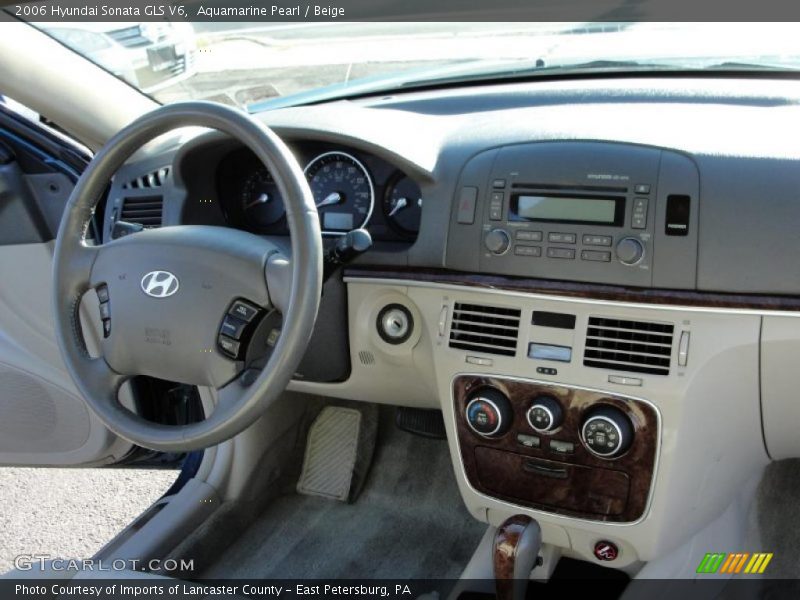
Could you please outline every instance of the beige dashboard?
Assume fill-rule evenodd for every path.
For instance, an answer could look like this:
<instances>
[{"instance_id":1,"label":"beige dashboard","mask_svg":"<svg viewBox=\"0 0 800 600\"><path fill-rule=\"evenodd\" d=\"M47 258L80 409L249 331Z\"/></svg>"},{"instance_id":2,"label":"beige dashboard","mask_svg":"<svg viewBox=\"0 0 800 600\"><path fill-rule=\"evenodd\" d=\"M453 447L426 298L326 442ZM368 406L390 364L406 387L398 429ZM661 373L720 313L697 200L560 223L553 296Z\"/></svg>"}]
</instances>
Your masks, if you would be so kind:
<instances>
[{"instance_id":1,"label":"beige dashboard","mask_svg":"<svg viewBox=\"0 0 800 600\"><path fill-rule=\"evenodd\" d=\"M795 378L786 360L796 348L800 322L794 314L748 309L727 309L614 302L428 282L351 276L347 278L352 368L350 379L342 384L293 383L294 389L399 405L443 410L454 468L464 500L475 518L496 524L512 514L527 513L539 519L545 542L586 560L595 560L592 549L599 540L611 540L621 549L617 565L623 567L651 560L677 548L717 519L769 462L768 450L779 457L800 454L800 446L790 433L795 411L784 399ZM644 513L631 522L613 522L538 508L482 491L465 473L459 434L460 415L454 398L454 380L465 374L572 390L587 390L606 397L629 398L652 407L657 417L655 460ZM672 324L667 374L632 373L619 369L584 366L584 360L591 347L590 324L599 318L641 324ZM459 305L519 310L519 327L512 357L454 347L454 309ZM413 334L401 344L389 344L378 335L376 317L387 303L405 306L412 318ZM529 344L540 343L571 347L571 358L566 362L529 358ZM531 324L534 310L575 316L574 329L551 328ZM559 432L539 434L517 416L507 437L526 432L548 443ZM473 433L477 445L491 446L493 442ZM613 470L617 458L605 460ZM550 461L563 460L558 456L543 456Z\"/></svg>"}]
</instances>

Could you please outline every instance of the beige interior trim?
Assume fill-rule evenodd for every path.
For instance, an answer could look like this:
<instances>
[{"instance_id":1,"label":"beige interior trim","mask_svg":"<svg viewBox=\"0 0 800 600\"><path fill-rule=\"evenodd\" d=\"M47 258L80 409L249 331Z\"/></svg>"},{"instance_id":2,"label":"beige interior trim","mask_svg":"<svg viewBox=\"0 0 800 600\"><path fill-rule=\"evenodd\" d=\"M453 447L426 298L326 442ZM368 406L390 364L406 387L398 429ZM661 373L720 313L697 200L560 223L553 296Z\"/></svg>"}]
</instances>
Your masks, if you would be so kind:
<instances>
[{"instance_id":1,"label":"beige interior trim","mask_svg":"<svg viewBox=\"0 0 800 600\"><path fill-rule=\"evenodd\" d=\"M139 116L157 107L157 103L101 68L75 53L32 26L22 23L0 23L0 92L23 104L56 123L94 151L100 147L115 133Z\"/></svg>"}]
</instances>

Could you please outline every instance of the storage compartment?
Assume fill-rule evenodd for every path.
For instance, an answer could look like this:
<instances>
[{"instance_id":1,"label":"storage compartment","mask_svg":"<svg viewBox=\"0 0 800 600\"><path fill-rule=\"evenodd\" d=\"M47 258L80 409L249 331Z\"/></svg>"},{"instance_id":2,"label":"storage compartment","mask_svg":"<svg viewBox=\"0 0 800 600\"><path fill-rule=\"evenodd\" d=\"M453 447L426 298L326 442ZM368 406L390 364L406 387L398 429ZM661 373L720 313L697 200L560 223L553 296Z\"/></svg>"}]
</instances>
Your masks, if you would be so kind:
<instances>
[{"instance_id":1,"label":"storage compartment","mask_svg":"<svg viewBox=\"0 0 800 600\"><path fill-rule=\"evenodd\" d=\"M593 468L536 458L487 447L476 447L475 452L478 479L484 488L498 496L531 504L588 514L611 516L622 514L626 509L631 481L626 473L609 469Z\"/></svg>"}]
</instances>

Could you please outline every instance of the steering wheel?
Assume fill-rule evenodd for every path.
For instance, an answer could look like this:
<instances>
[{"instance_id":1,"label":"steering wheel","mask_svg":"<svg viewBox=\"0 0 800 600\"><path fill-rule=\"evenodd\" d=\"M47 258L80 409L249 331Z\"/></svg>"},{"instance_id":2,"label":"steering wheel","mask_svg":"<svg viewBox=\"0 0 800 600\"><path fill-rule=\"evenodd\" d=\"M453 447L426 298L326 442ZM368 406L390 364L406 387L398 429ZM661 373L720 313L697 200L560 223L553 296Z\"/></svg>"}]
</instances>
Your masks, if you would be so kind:
<instances>
[{"instance_id":1,"label":"steering wheel","mask_svg":"<svg viewBox=\"0 0 800 600\"><path fill-rule=\"evenodd\" d=\"M86 402L110 430L137 445L160 451L186 451L213 446L236 435L254 422L285 389L304 354L317 315L322 283L322 240L315 203L302 170L288 148L269 128L239 110L207 102L187 102L168 105L146 114L115 135L94 157L74 188L61 221L54 255L54 302L56 337L67 368ZM282 256L277 245L256 235L230 228L192 225L149 229L99 245L89 243L85 237L96 205L118 168L145 143L174 129L189 126L201 126L222 131L247 146L269 169L284 200L291 239L291 257ZM175 426L153 423L133 413L118 401L120 385L138 374L216 389L214 410L200 422ZM263 369L256 378L242 377L244 362L229 357L218 346L221 324L238 299L262 314L278 309L283 318L279 337ZM110 329L102 342L101 357L90 357L82 334L78 311L82 296L91 289L107 291Z\"/></svg>"}]
</instances>

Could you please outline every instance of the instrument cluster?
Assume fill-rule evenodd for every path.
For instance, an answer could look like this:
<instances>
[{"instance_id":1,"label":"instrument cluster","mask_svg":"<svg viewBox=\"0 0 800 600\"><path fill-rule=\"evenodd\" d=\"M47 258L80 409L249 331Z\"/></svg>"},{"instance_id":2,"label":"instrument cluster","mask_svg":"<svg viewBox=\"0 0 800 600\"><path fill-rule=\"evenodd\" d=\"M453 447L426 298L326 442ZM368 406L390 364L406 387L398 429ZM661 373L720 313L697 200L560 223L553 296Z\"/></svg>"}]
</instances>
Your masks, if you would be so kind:
<instances>
[{"instance_id":1,"label":"instrument cluster","mask_svg":"<svg viewBox=\"0 0 800 600\"><path fill-rule=\"evenodd\" d=\"M384 160L362 152L314 143L296 145L293 149L304 169L320 218L320 225L324 235L341 235L357 228L367 228L374 238L393 241L414 241L419 230L423 199L419 185L404 173ZM277 185L269 171L248 148L240 148L230 153L220 162L217 174L217 188L227 221L232 226L263 234L288 234L284 203Z\"/></svg>"}]
</instances>

